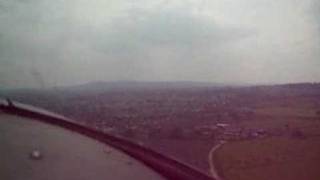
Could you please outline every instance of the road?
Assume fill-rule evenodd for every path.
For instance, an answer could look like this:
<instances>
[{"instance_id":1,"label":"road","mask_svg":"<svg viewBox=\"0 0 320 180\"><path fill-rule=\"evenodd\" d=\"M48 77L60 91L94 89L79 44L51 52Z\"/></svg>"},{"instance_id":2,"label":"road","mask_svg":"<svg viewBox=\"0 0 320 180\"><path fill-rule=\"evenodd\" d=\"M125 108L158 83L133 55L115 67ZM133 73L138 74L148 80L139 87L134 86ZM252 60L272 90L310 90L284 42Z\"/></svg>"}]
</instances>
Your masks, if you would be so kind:
<instances>
[{"instance_id":1,"label":"road","mask_svg":"<svg viewBox=\"0 0 320 180\"><path fill-rule=\"evenodd\" d=\"M215 166L213 160L213 156L214 152L218 149L224 144L227 142L224 141L219 142L217 145L215 145L209 152L208 157L209 169L210 167L209 171L212 177L216 179L217 180L222 180L220 176L218 174Z\"/></svg>"}]
</instances>

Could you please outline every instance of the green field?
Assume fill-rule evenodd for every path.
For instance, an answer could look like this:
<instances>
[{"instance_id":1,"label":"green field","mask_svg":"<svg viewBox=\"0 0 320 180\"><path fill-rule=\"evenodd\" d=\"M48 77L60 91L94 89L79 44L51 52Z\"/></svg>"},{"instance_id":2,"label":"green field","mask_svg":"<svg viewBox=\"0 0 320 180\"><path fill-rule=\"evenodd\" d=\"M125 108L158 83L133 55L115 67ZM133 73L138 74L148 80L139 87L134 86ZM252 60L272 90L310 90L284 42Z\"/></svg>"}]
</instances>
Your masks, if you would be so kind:
<instances>
[{"instance_id":1,"label":"green field","mask_svg":"<svg viewBox=\"0 0 320 180\"><path fill-rule=\"evenodd\" d=\"M256 119L249 121L244 121L238 126L249 128L261 128L270 133L267 137L259 139L255 139L229 142L216 151L214 158L214 162L218 165L218 170L222 176L227 180L292 180L320 180L320 124L319 117L316 113L317 109L315 106L310 106L300 100L286 106L279 106L279 103L275 102L261 105L255 111ZM273 135L272 132L278 132Z\"/></svg>"}]
</instances>

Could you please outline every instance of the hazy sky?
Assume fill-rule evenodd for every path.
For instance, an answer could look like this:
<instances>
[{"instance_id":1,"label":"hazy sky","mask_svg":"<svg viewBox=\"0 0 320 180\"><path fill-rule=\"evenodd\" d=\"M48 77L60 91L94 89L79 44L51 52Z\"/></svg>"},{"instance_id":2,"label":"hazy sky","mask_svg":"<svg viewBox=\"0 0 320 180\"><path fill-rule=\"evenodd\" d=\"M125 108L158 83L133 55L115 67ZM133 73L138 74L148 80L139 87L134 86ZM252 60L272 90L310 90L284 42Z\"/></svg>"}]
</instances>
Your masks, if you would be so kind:
<instances>
[{"instance_id":1,"label":"hazy sky","mask_svg":"<svg viewBox=\"0 0 320 180\"><path fill-rule=\"evenodd\" d=\"M202 81L232 83L266 83L309 82L320 81L320 4L318 0L139 0L53 0L0 0L0 87L32 87L76 84L92 81L136 80L141 81Z\"/></svg>"}]
</instances>

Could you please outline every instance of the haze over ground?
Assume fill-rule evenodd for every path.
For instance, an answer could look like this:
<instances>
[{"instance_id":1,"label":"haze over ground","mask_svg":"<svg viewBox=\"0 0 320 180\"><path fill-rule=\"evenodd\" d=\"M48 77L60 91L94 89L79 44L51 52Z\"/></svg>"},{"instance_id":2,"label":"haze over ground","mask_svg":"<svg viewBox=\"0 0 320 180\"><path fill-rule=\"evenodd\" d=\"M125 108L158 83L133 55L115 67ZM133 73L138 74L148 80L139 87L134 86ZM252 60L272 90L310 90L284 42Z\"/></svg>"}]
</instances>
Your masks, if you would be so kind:
<instances>
[{"instance_id":1,"label":"haze over ground","mask_svg":"<svg viewBox=\"0 0 320 180\"><path fill-rule=\"evenodd\" d=\"M295 0L236 0L177 0L173 1L159 0L139 0L135 1L113 0L98 0L94 1L80 0L58 1L42 0L0 0L0 87L36 87L79 84L94 81L117 81L121 80L150 81L196 81L220 83L281 83L304 82L320 82L320 4L318 0L307 0L303 1Z\"/></svg>"}]
</instances>

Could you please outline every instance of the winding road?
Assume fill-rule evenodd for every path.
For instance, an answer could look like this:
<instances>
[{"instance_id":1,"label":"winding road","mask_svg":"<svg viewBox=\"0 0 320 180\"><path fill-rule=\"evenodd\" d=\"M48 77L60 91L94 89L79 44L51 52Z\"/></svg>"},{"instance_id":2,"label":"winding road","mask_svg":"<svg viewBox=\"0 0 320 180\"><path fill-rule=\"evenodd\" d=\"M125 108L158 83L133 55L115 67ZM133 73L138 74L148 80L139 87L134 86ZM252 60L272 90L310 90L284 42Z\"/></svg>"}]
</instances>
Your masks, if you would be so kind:
<instances>
[{"instance_id":1,"label":"winding road","mask_svg":"<svg viewBox=\"0 0 320 180\"><path fill-rule=\"evenodd\" d=\"M224 144L227 142L224 141L219 142L217 145L215 145L209 152L208 157L209 169L210 167L209 171L212 177L216 179L217 180L222 180L220 176L218 174L215 166L213 160L213 156L214 152Z\"/></svg>"}]
</instances>

